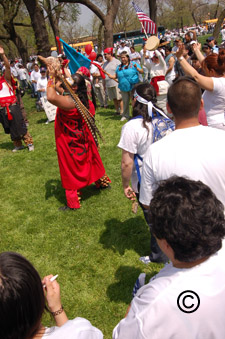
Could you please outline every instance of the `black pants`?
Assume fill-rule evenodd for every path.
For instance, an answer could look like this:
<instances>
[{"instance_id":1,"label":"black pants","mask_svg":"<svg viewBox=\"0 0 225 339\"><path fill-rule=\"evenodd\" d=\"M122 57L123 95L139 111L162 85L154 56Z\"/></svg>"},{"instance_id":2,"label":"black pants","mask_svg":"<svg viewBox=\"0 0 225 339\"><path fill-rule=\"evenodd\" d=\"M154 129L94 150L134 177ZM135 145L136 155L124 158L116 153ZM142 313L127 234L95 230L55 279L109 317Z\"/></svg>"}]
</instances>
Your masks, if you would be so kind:
<instances>
[{"instance_id":1,"label":"black pants","mask_svg":"<svg viewBox=\"0 0 225 339\"><path fill-rule=\"evenodd\" d=\"M13 118L13 120L8 120L7 111L6 113L6 108L4 108L0 107L0 122L3 126L4 130L6 134L10 134L11 138L12 141L16 140L20 140L27 132L26 124L25 123L22 114L21 110L18 104L15 104L10 106L10 112Z\"/></svg>"}]
</instances>

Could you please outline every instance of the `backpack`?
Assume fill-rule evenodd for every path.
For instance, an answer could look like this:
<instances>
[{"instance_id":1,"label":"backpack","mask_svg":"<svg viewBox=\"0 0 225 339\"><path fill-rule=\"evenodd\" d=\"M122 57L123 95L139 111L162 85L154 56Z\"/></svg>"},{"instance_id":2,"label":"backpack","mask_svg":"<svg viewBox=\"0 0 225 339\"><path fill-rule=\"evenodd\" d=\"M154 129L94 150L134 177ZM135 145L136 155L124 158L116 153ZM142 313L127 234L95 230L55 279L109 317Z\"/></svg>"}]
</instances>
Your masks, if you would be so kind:
<instances>
[{"instance_id":1,"label":"backpack","mask_svg":"<svg viewBox=\"0 0 225 339\"><path fill-rule=\"evenodd\" d=\"M161 110L157 111L155 109L154 117L152 118L153 132L153 143L161 139L175 130L175 123L163 112ZM143 159L140 155L136 154L134 156L134 161L137 173L139 185L141 184L141 176L138 161L138 159L142 161L143 163Z\"/></svg>"}]
</instances>

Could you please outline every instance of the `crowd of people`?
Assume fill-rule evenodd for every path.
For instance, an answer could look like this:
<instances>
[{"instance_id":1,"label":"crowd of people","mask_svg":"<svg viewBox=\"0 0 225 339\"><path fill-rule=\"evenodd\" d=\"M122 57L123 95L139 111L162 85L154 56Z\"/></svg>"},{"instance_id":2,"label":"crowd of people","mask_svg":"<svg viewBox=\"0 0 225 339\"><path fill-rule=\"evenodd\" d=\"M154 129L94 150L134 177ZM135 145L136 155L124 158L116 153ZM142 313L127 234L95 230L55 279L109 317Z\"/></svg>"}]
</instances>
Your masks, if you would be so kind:
<instances>
[{"instance_id":1,"label":"crowd of people","mask_svg":"<svg viewBox=\"0 0 225 339\"><path fill-rule=\"evenodd\" d=\"M121 163L122 184L125 197L133 201L138 201L150 230L150 247L149 254L139 259L145 263L164 263L165 267L147 283L141 274L135 284L133 298L125 316L115 327L112 335L113 339L142 339L146 338L223 339L225 334L225 324L223 319L225 291L224 243L225 231L225 154L223 148L225 144L225 50L224 45L218 46L214 37L210 36L202 47L198 42L196 34L188 31L184 41L177 37L172 46L165 40L153 51L148 51L146 44L138 54L133 46L129 48L122 40L115 56L113 48L108 47L95 59L107 76L104 80L98 68L80 67L74 75L65 67L61 73L62 60L47 58L41 67L34 61L29 65L30 79L17 79L25 90L30 82L32 89L32 95L38 99L45 94L49 102L57 106L55 125L55 138L62 184L65 189L67 204L60 209L64 211L80 209L79 189L95 182L97 188L110 188L110 180L106 174L98 149L97 135L101 136L95 124L95 94L102 107L108 107L107 98L114 101L115 113L121 115L121 120L126 122L122 127L120 140L118 146L122 150ZM30 262L17 253L5 252L0 255L0 310L4 326L0 326L0 337L8 339L21 338L68 338L99 339L104 335L87 320L82 318L68 319L61 302L58 282L49 275L42 280ZM9 62L0 46L0 54L4 63L5 70L0 89L1 98L8 97L12 100L1 104L0 116L3 127L7 128L16 147L20 150L22 138L31 151L34 144L29 134L17 99L14 93L15 66ZM176 126L159 140L155 142L156 122L159 116ZM53 328L46 328L41 324L45 305L45 299L57 326ZM17 124L16 113L21 123ZM130 99L132 111L130 116Z\"/></svg>"}]
</instances>

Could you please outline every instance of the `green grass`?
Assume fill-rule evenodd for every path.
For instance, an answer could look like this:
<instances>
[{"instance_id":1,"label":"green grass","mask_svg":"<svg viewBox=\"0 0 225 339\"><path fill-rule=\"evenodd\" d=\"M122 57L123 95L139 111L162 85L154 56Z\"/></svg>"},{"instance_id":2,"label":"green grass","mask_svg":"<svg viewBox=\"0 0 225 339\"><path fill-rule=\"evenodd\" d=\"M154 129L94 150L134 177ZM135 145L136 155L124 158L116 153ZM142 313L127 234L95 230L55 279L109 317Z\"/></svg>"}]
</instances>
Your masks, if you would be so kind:
<instances>
[{"instance_id":1,"label":"green grass","mask_svg":"<svg viewBox=\"0 0 225 339\"><path fill-rule=\"evenodd\" d=\"M11 152L13 146L9 136L0 131L0 169L1 181L0 185L1 205L0 251L17 251L30 260L39 272L41 277L50 274L59 274L58 281L61 286L62 301L70 319L78 316L87 318L95 326L102 330L106 339L111 338L111 334L114 327L124 315L131 300L131 294L134 283L139 273L143 271L147 273L149 277L157 273L162 266L155 264L146 266L139 261L139 257L149 253L149 247L150 237L147 224L139 207L137 215L132 214L130 202L124 197L121 184L120 169L121 150L117 148L122 124L119 117L113 115L114 109L112 105L107 109L98 109L96 116L97 123L104 136L105 144L101 143L100 153L107 172L112 181L111 190L96 191L93 185L82 190L82 206L79 211L59 212L58 208L66 203L64 191L61 185L54 139L54 123L45 124L46 117L44 112L36 112L35 105L35 100L26 95L24 101L30 123L29 130L34 139L35 151L30 152L26 149L16 153ZM50 325L51 321L47 315L44 320L44 325Z\"/></svg>"}]
</instances>

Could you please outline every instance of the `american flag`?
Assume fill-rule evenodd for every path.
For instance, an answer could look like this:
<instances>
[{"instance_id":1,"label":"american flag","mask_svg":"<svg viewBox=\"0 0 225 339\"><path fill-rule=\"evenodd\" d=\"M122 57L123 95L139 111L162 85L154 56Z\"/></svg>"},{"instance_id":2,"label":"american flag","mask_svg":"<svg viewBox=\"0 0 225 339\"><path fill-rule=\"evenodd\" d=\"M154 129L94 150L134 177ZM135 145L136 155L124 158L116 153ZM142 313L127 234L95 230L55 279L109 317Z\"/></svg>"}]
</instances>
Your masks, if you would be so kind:
<instances>
[{"instance_id":1,"label":"american flag","mask_svg":"<svg viewBox=\"0 0 225 339\"><path fill-rule=\"evenodd\" d=\"M143 25L142 29L142 33L145 33L146 30L147 35L148 34L156 34L156 25L141 9L138 5L133 2L132 3L132 4L135 10L139 20L142 24ZM145 29L145 31L143 30ZM144 26L144 29L143 28Z\"/></svg>"}]
</instances>

